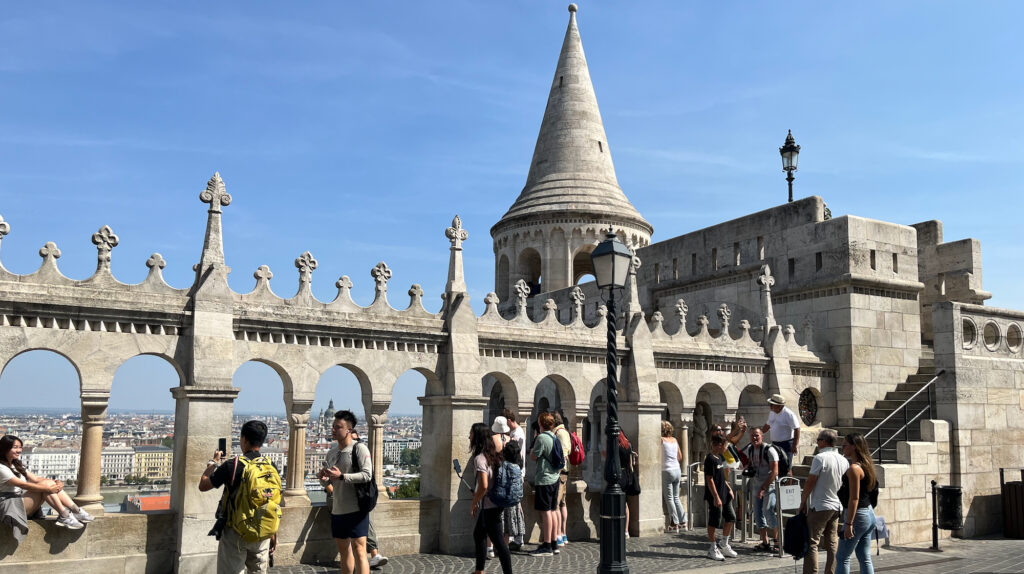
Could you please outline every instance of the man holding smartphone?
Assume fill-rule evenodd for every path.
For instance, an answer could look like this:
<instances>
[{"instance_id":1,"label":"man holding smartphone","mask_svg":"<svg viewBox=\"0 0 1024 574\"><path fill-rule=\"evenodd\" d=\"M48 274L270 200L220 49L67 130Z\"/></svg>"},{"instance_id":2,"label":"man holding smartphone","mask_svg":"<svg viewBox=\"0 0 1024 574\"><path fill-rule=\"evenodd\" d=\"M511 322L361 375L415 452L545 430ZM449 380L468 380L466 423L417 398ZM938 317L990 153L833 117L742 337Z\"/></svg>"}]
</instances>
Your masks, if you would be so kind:
<instances>
[{"instance_id":1,"label":"man holding smartphone","mask_svg":"<svg viewBox=\"0 0 1024 574\"><path fill-rule=\"evenodd\" d=\"M270 556L276 548L277 542L276 533L270 537L256 542L246 542L234 528L226 525L227 514L235 498L235 492L242 483L246 464L239 460L221 464L226 448L226 439L220 439L219 449L215 452L200 480L198 487L200 491L204 492L227 485L225 511L224 516L218 515L218 520L210 534L217 536L219 542L217 560L217 574L267 573ZM266 424L258 420L251 420L243 424L240 434L240 444L243 457L249 462L261 458L260 449L266 438L268 431Z\"/></svg>"}]
</instances>

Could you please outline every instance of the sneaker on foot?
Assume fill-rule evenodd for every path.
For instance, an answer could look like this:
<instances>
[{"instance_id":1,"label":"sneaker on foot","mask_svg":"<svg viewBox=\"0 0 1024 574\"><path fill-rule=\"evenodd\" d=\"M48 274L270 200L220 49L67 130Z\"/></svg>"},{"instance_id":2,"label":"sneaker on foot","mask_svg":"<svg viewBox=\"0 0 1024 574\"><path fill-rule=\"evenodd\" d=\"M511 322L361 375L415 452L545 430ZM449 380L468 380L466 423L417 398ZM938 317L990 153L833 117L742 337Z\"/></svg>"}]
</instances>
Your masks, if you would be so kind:
<instances>
[{"instance_id":1,"label":"sneaker on foot","mask_svg":"<svg viewBox=\"0 0 1024 574\"><path fill-rule=\"evenodd\" d=\"M540 557L549 556L553 555L552 551L547 545L542 545L530 553L531 556Z\"/></svg>"},{"instance_id":2,"label":"sneaker on foot","mask_svg":"<svg viewBox=\"0 0 1024 574\"><path fill-rule=\"evenodd\" d=\"M56 522L57 526L64 527L72 530L76 530L84 528L84 525L80 522L73 516L69 513L67 517L59 517Z\"/></svg>"},{"instance_id":3,"label":"sneaker on foot","mask_svg":"<svg viewBox=\"0 0 1024 574\"><path fill-rule=\"evenodd\" d=\"M486 557L488 560L492 559L496 556L495 555L493 547L489 547L488 549L487 547Z\"/></svg>"},{"instance_id":4,"label":"sneaker on foot","mask_svg":"<svg viewBox=\"0 0 1024 574\"><path fill-rule=\"evenodd\" d=\"M77 512L73 512L72 514L76 520L82 523L87 523L91 522L95 520L95 518L87 512L81 509Z\"/></svg>"},{"instance_id":5,"label":"sneaker on foot","mask_svg":"<svg viewBox=\"0 0 1024 574\"><path fill-rule=\"evenodd\" d=\"M555 540L556 547L562 547L564 544L564 539L560 536Z\"/></svg>"},{"instance_id":6,"label":"sneaker on foot","mask_svg":"<svg viewBox=\"0 0 1024 574\"><path fill-rule=\"evenodd\" d=\"M719 549L715 543L709 549L707 555L708 558L713 560L720 561L724 561L724 557Z\"/></svg>"},{"instance_id":7,"label":"sneaker on foot","mask_svg":"<svg viewBox=\"0 0 1024 574\"><path fill-rule=\"evenodd\" d=\"M555 555L559 555L561 551L558 546L554 546L551 551Z\"/></svg>"},{"instance_id":8,"label":"sneaker on foot","mask_svg":"<svg viewBox=\"0 0 1024 574\"><path fill-rule=\"evenodd\" d=\"M724 544L720 546L720 551L723 556L727 557L734 558L738 556L737 552L733 549L731 547L728 540L723 540Z\"/></svg>"},{"instance_id":9,"label":"sneaker on foot","mask_svg":"<svg viewBox=\"0 0 1024 574\"><path fill-rule=\"evenodd\" d=\"M389 559L379 553L378 555L370 557L368 561L370 568L377 568L386 565Z\"/></svg>"},{"instance_id":10,"label":"sneaker on foot","mask_svg":"<svg viewBox=\"0 0 1024 574\"><path fill-rule=\"evenodd\" d=\"M522 544L514 542L510 542L508 546L510 551L520 551L522 547Z\"/></svg>"}]
</instances>

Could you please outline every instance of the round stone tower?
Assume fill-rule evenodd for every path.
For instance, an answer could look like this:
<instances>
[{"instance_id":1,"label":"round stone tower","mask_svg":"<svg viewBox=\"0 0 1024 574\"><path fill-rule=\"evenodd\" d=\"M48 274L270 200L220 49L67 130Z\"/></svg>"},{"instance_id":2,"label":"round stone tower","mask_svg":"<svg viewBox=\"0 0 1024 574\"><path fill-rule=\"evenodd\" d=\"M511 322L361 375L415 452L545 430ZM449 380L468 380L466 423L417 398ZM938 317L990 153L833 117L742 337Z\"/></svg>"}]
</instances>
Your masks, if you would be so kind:
<instances>
[{"instance_id":1,"label":"round stone tower","mask_svg":"<svg viewBox=\"0 0 1024 574\"><path fill-rule=\"evenodd\" d=\"M498 223L491 228L496 260L495 290L501 301L507 301L516 282L522 279L531 287L531 295L568 288L593 272L589 254L611 226L626 245L633 249L649 245L653 229L629 201L618 184L608 143L586 61L576 20L576 5L571 3L569 21L526 183L520 195Z\"/></svg>"}]
</instances>

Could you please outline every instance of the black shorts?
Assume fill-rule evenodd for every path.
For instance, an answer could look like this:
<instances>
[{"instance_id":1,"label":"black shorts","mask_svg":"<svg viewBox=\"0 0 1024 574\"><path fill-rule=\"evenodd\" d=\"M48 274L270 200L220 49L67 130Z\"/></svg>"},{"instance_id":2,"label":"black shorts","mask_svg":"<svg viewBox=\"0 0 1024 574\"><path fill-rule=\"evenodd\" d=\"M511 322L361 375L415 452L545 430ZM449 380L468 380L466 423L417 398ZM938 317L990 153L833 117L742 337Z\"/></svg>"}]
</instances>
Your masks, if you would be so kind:
<instances>
[{"instance_id":1,"label":"black shorts","mask_svg":"<svg viewBox=\"0 0 1024 574\"><path fill-rule=\"evenodd\" d=\"M332 537L336 539L349 539L366 537L368 532L369 524L369 513L358 511L353 513L341 514L331 514L331 527Z\"/></svg>"},{"instance_id":2,"label":"black shorts","mask_svg":"<svg viewBox=\"0 0 1024 574\"><path fill-rule=\"evenodd\" d=\"M716 506L711 502L707 502L708 506L708 518L707 527L723 528L724 523L736 522L736 516L731 499L723 502L723 506L720 508Z\"/></svg>"},{"instance_id":3,"label":"black shorts","mask_svg":"<svg viewBox=\"0 0 1024 574\"><path fill-rule=\"evenodd\" d=\"M559 484L558 482L548 485L535 485L534 490L535 499L534 502L534 509L538 511L552 511L557 510Z\"/></svg>"}]
</instances>

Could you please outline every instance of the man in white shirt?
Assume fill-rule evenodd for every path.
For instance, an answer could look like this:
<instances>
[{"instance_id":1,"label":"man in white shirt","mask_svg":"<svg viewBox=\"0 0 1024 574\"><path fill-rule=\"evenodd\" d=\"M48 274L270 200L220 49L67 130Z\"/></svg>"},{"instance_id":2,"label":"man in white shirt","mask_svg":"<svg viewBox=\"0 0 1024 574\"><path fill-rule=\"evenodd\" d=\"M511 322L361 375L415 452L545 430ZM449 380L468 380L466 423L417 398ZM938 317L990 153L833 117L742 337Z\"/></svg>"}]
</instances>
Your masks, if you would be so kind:
<instances>
[{"instance_id":1,"label":"man in white shirt","mask_svg":"<svg viewBox=\"0 0 1024 574\"><path fill-rule=\"evenodd\" d=\"M764 433L770 433L771 443L777 446L787 454L790 470L788 475L792 477L793 456L798 450L801 424L795 413L785 406L785 398L780 394L773 394L767 401L771 409L766 424L761 428Z\"/></svg>"},{"instance_id":2,"label":"man in white shirt","mask_svg":"<svg viewBox=\"0 0 1024 574\"><path fill-rule=\"evenodd\" d=\"M823 429L817 436L818 451L813 460L803 493L803 498L800 511L806 512L809 532L809 543L808 552L804 557L803 574L817 574L818 569L817 555L820 541L827 552L825 574L834 574L836 569L836 553L838 546L838 521L842 511L842 503L837 494L842 482L842 477L849 468L849 462L836 448L837 432L830 429Z\"/></svg>"}]
</instances>

